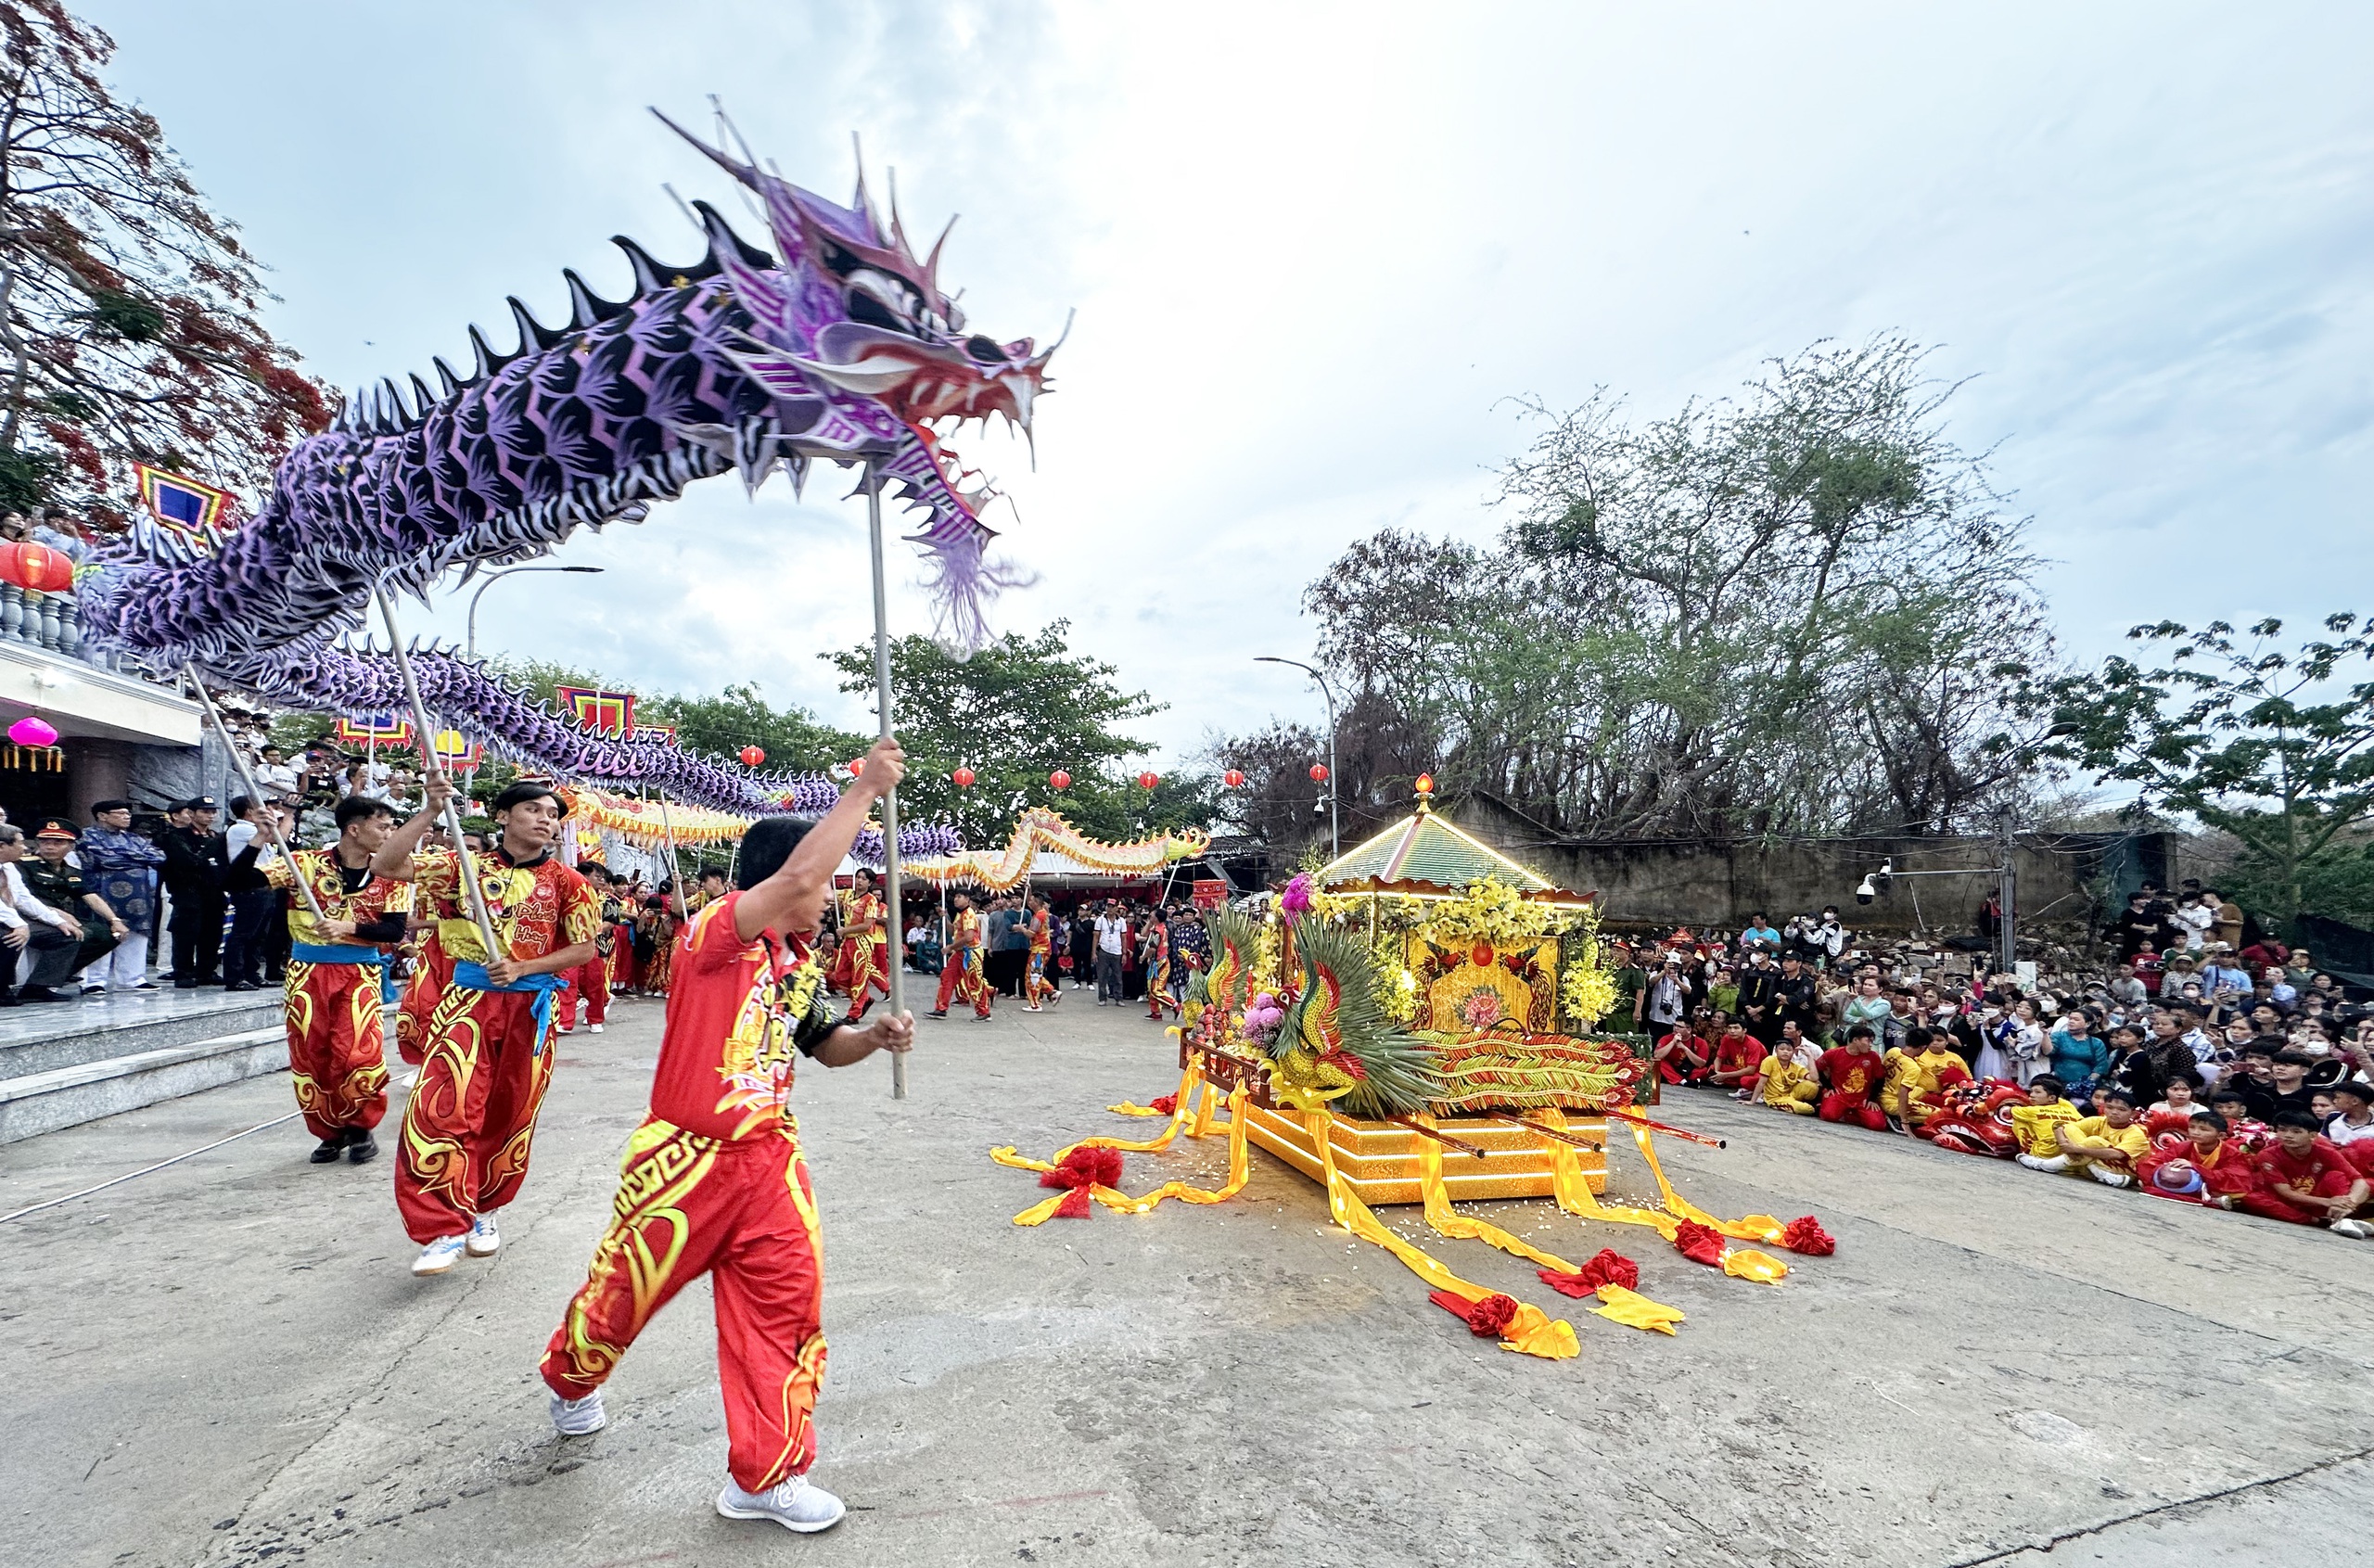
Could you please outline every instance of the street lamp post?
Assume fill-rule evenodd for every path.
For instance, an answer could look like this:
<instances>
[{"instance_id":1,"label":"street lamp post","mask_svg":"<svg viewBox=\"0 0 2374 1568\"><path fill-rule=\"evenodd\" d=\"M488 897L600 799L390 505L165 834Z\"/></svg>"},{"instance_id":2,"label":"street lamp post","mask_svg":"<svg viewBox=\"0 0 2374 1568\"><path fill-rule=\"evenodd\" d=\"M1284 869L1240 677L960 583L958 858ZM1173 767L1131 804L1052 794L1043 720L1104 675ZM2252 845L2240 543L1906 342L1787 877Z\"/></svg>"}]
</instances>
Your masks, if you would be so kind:
<instances>
[{"instance_id":1,"label":"street lamp post","mask_svg":"<svg viewBox=\"0 0 2374 1568\"><path fill-rule=\"evenodd\" d=\"M1340 781L1338 775L1336 746L1336 708L1333 694L1322 673L1315 668L1298 661L1271 656L1256 656L1256 662L1277 663L1304 670L1319 686L1326 702L1329 718L1329 801L1331 823L1331 858L1340 854Z\"/></svg>"},{"instance_id":2,"label":"street lamp post","mask_svg":"<svg viewBox=\"0 0 2374 1568\"><path fill-rule=\"evenodd\" d=\"M576 574L598 574L606 568L585 565L543 565L531 564L501 568L486 574L469 600L466 619L466 657L475 658L475 620L479 600L485 592L497 581L508 576L530 572L561 572Z\"/></svg>"}]
</instances>

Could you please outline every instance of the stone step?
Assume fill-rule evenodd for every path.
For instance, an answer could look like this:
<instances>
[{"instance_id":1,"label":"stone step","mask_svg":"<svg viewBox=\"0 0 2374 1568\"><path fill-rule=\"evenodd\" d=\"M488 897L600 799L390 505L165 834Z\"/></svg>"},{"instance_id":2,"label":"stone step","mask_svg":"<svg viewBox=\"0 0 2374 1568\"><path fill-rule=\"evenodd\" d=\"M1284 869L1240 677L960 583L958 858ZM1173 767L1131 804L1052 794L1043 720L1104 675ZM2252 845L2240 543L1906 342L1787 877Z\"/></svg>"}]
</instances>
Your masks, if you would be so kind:
<instances>
[{"instance_id":1,"label":"stone step","mask_svg":"<svg viewBox=\"0 0 2374 1568\"><path fill-rule=\"evenodd\" d=\"M0 1039L0 1082L121 1057L139 1055L280 1023L283 999L277 987L253 993L251 1003L162 1017L118 1017L108 1002L96 998L67 1002L29 1004L8 1015L11 1023L45 1026L44 1031L27 1038Z\"/></svg>"},{"instance_id":2,"label":"stone step","mask_svg":"<svg viewBox=\"0 0 2374 1568\"><path fill-rule=\"evenodd\" d=\"M0 1079L0 1143L6 1143L287 1068L288 1059L286 1033L276 1021L272 1025Z\"/></svg>"}]
</instances>

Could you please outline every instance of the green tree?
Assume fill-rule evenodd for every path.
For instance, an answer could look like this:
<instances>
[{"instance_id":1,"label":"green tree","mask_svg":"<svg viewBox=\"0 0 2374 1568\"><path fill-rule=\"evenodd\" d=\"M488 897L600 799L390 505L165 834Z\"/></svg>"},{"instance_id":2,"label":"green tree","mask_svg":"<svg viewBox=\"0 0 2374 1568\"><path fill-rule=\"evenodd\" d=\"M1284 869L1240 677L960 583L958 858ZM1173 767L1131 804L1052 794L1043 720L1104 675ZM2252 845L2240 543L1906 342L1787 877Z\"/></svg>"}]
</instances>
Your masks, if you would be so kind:
<instances>
[{"instance_id":1,"label":"green tree","mask_svg":"<svg viewBox=\"0 0 2374 1568\"><path fill-rule=\"evenodd\" d=\"M721 759L737 759L744 746L755 744L766 753L764 769L823 771L862 755L870 742L867 738L823 724L798 706L778 708L767 703L756 682L728 686L720 695L666 695L638 704L638 712L651 722L674 727L681 744L691 750Z\"/></svg>"},{"instance_id":2,"label":"green tree","mask_svg":"<svg viewBox=\"0 0 2374 1568\"><path fill-rule=\"evenodd\" d=\"M100 75L114 52L113 40L53 0L0 0L0 510L52 502L80 510L103 529L121 527L132 461L160 462L255 493L292 440L328 424L325 389L295 370L296 355L261 325L262 273L230 222L211 210L147 110L117 99Z\"/></svg>"},{"instance_id":3,"label":"green tree","mask_svg":"<svg viewBox=\"0 0 2374 1568\"><path fill-rule=\"evenodd\" d=\"M1942 434L1952 389L1926 377L1920 346L1883 337L1857 346L1821 345L1772 364L1731 399L1692 402L1672 416L1638 423L1604 392L1563 416L1537 407L1544 430L1501 474L1509 526L1488 545L1387 531L1352 546L1305 594L1344 706L1337 739L1347 823L1406 808L1409 776L1431 769L1449 794L1492 794L1558 833L1627 837L1713 837L1852 831L1955 831L2030 785L2024 714L2010 702L2021 680L2047 674L2053 654L2019 519L2009 516L1984 463Z\"/></svg>"},{"instance_id":4,"label":"green tree","mask_svg":"<svg viewBox=\"0 0 2374 1568\"><path fill-rule=\"evenodd\" d=\"M1160 828L1209 821L1215 789L1209 778L1166 780L1151 794L1138 785L1129 761L1150 748L1114 727L1163 710L1143 693L1124 693L1114 682L1116 668L1068 648L1068 621L1057 620L1031 637L1009 632L964 660L955 659L931 639L914 634L896 640L891 648L893 696L899 730L912 762L900 792L901 808L912 819L953 821L970 846L1001 843L1026 805L1052 806L1090 836L1117 841ZM875 689L872 644L824 656L843 677L839 689L871 700ZM959 789L950 777L961 765L976 775L970 789ZM1058 769L1071 776L1069 788L1057 792L1048 781Z\"/></svg>"},{"instance_id":5,"label":"green tree","mask_svg":"<svg viewBox=\"0 0 2374 1568\"><path fill-rule=\"evenodd\" d=\"M2374 813L2374 640L2359 616L2344 613L2325 618L2322 631L2288 649L2278 645L2282 621L2264 618L2243 631L2216 621L2197 631L2174 622L2135 627L2129 638L2165 653L2155 668L2115 655L2092 672L2067 677L2042 688L2056 724L2045 752L2095 771L2102 780L2134 784L2146 803L2189 815L2234 836L2241 846L2236 883L2256 897L2256 911L2279 921L2317 910L2313 891L2347 889L2365 863L2363 834Z\"/></svg>"}]
</instances>

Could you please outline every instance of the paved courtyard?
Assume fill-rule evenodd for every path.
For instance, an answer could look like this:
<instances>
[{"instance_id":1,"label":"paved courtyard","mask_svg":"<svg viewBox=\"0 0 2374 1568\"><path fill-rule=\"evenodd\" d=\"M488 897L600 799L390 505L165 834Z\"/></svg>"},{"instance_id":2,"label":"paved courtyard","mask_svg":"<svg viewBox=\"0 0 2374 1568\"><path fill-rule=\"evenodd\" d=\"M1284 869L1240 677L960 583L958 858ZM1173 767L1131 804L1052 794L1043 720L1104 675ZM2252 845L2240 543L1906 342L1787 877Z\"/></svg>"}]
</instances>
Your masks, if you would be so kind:
<instances>
[{"instance_id":1,"label":"paved courtyard","mask_svg":"<svg viewBox=\"0 0 2374 1568\"><path fill-rule=\"evenodd\" d=\"M1770 1289L1703 1270L1639 1229L1589 1226L1541 1205L1495 1206L1499 1221L1572 1258L1611 1244L1641 1261L1642 1291L1690 1314L1677 1339L1623 1330L1542 1289L1524 1265L1474 1243L1433 1240L1437 1256L1575 1322L1581 1358L1544 1363L1474 1340L1394 1260L1328 1228L1319 1190L1257 1152L1253 1182L1231 1204L1015 1230L1007 1220L1044 1193L985 1153L1006 1141L1038 1155L1083 1132L1131 1128L1101 1107L1173 1087L1172 1048L1155 1026L1074 996L1056 1013L925 1023L907 1102L891 1101L885 1064L802 1077L803 1125L826 1226L830 1353L817 1478L852 1504L842 1528L810 1539L713 1514L724 1450L705 1282L661 1317L610 1383L611 1429L565 1443L549 1431L534 1362L606 1216L619 1146L638 1117L657 1041L657 1004L626 1001L604 1037L570 1036L501 1256L417 1281L391 1204L389 1166L311 1167L300 1126L279 1126L116 1188L1 1226L0 1562L80 1565L491 1563L582 1568L799 1561L854 1564L1554 1563L2317 1563L2361 1560L2374 1479L2374 1245L2165 1204L1685 1094L1666 1116L1732 1139L1728 1151L1662 1142L1678 1186L1716 1212L1817 1213L1841 1244ZM285 1114L287 1086L272 1077L0 1148L0 1214L68 1192ZM1130 1160L1130 1191L1172 1174L1218 1180L1219 1141ZM1619 1151L1614 1190L1640 1195L1646 1179Z\"/></svg>"}]
</instances>

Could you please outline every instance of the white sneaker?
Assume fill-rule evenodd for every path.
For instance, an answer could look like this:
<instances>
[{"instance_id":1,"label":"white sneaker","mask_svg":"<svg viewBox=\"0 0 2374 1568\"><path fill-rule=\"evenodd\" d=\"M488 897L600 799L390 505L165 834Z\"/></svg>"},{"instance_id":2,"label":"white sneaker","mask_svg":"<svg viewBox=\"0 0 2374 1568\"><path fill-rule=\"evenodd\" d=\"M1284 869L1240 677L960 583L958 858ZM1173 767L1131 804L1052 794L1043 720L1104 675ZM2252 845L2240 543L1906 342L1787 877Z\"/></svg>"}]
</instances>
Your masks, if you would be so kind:
<instances>
[{"instance_id":1,"label":"white sneaker","mask_svg":"<svg viewBox=\"0 0 2374 1568\"><path fill-rule=\"evenodd\" d=\"M593 1023L588 1026L590 1033L597 1035L605 1033L605 1026L601 1023Z\"/></svg>"},{"instance_id":2,"label":"white sneaker","mask_svg":"<svg viewBox=\"0 0 2374 1568\"><path fill-rule=\"evenodd\" d=\"M491 1256L500 1250L501 1240L495 1217L491 1213L474 1217L466 1240L466 1250L469 1256L476 1257Z\"/></svg>"},{"instance_id":3,"label":"white sneaker","mask_svg":"<svg viewBox=\"0 0 2374 1568\"><path fill-rule=\"evenodd\" d=\"M2374 1230L2370 1230L2364 1222L2351 1218L2342 1218L2333 1221L2329 1228L2333 1234L2354 1239L2365 1240L2374 1236Z\"/></svg>"},{"instance_id":4,"label":"white sneaker","mask_svg":"<svg viewBox=\"0 0 2374 1568\"><path fill-rule=\"evenodd\" d=\"M558 1028L557 1033L564 1036L568 1035L574 1032L574 1025L563 1025Z\"/></svg>"},{"instance_id":5,"label":"white sneaker","mask_svg":"<svg viewBox=\"0 0 2374 1568\"><path fill-rule=\"evenodd\" d=\"M579 1399L568 1399L548 1389L548 1405L552 1423L558 1434L564 1436L587 1436L602 1430L607 1425L601 1390L597 1388L590 1394Z\"/></svg>"},{"instance_id":6,"label":"white sneaker","mask_svg":"<svg viewBox=\"0 0 2374 1568\"><path fill-rule=\"evenodd\" d=\"M416 1276L437 1275L450 1270L464 1255L467 1236L463 1233L451 1236L437 1238L425 1245L412 1267L411 1272Z\"/></svg>"},{"instance_id":7,"label":"white sneaker","mask_svg":"<svg viewBox=\"0 0 2374 1568\"><path fill-rule=\"evenodd\" d=\"M830 1528L841 1521L847 1509L838 1498L809 1483L803 1475L793 1475L766 1493L747 1493L730 1479L717 1500L718 1512L727 1518L772 1520L798 1533L815 1533Z\"/></svg>"}]
</instances>

